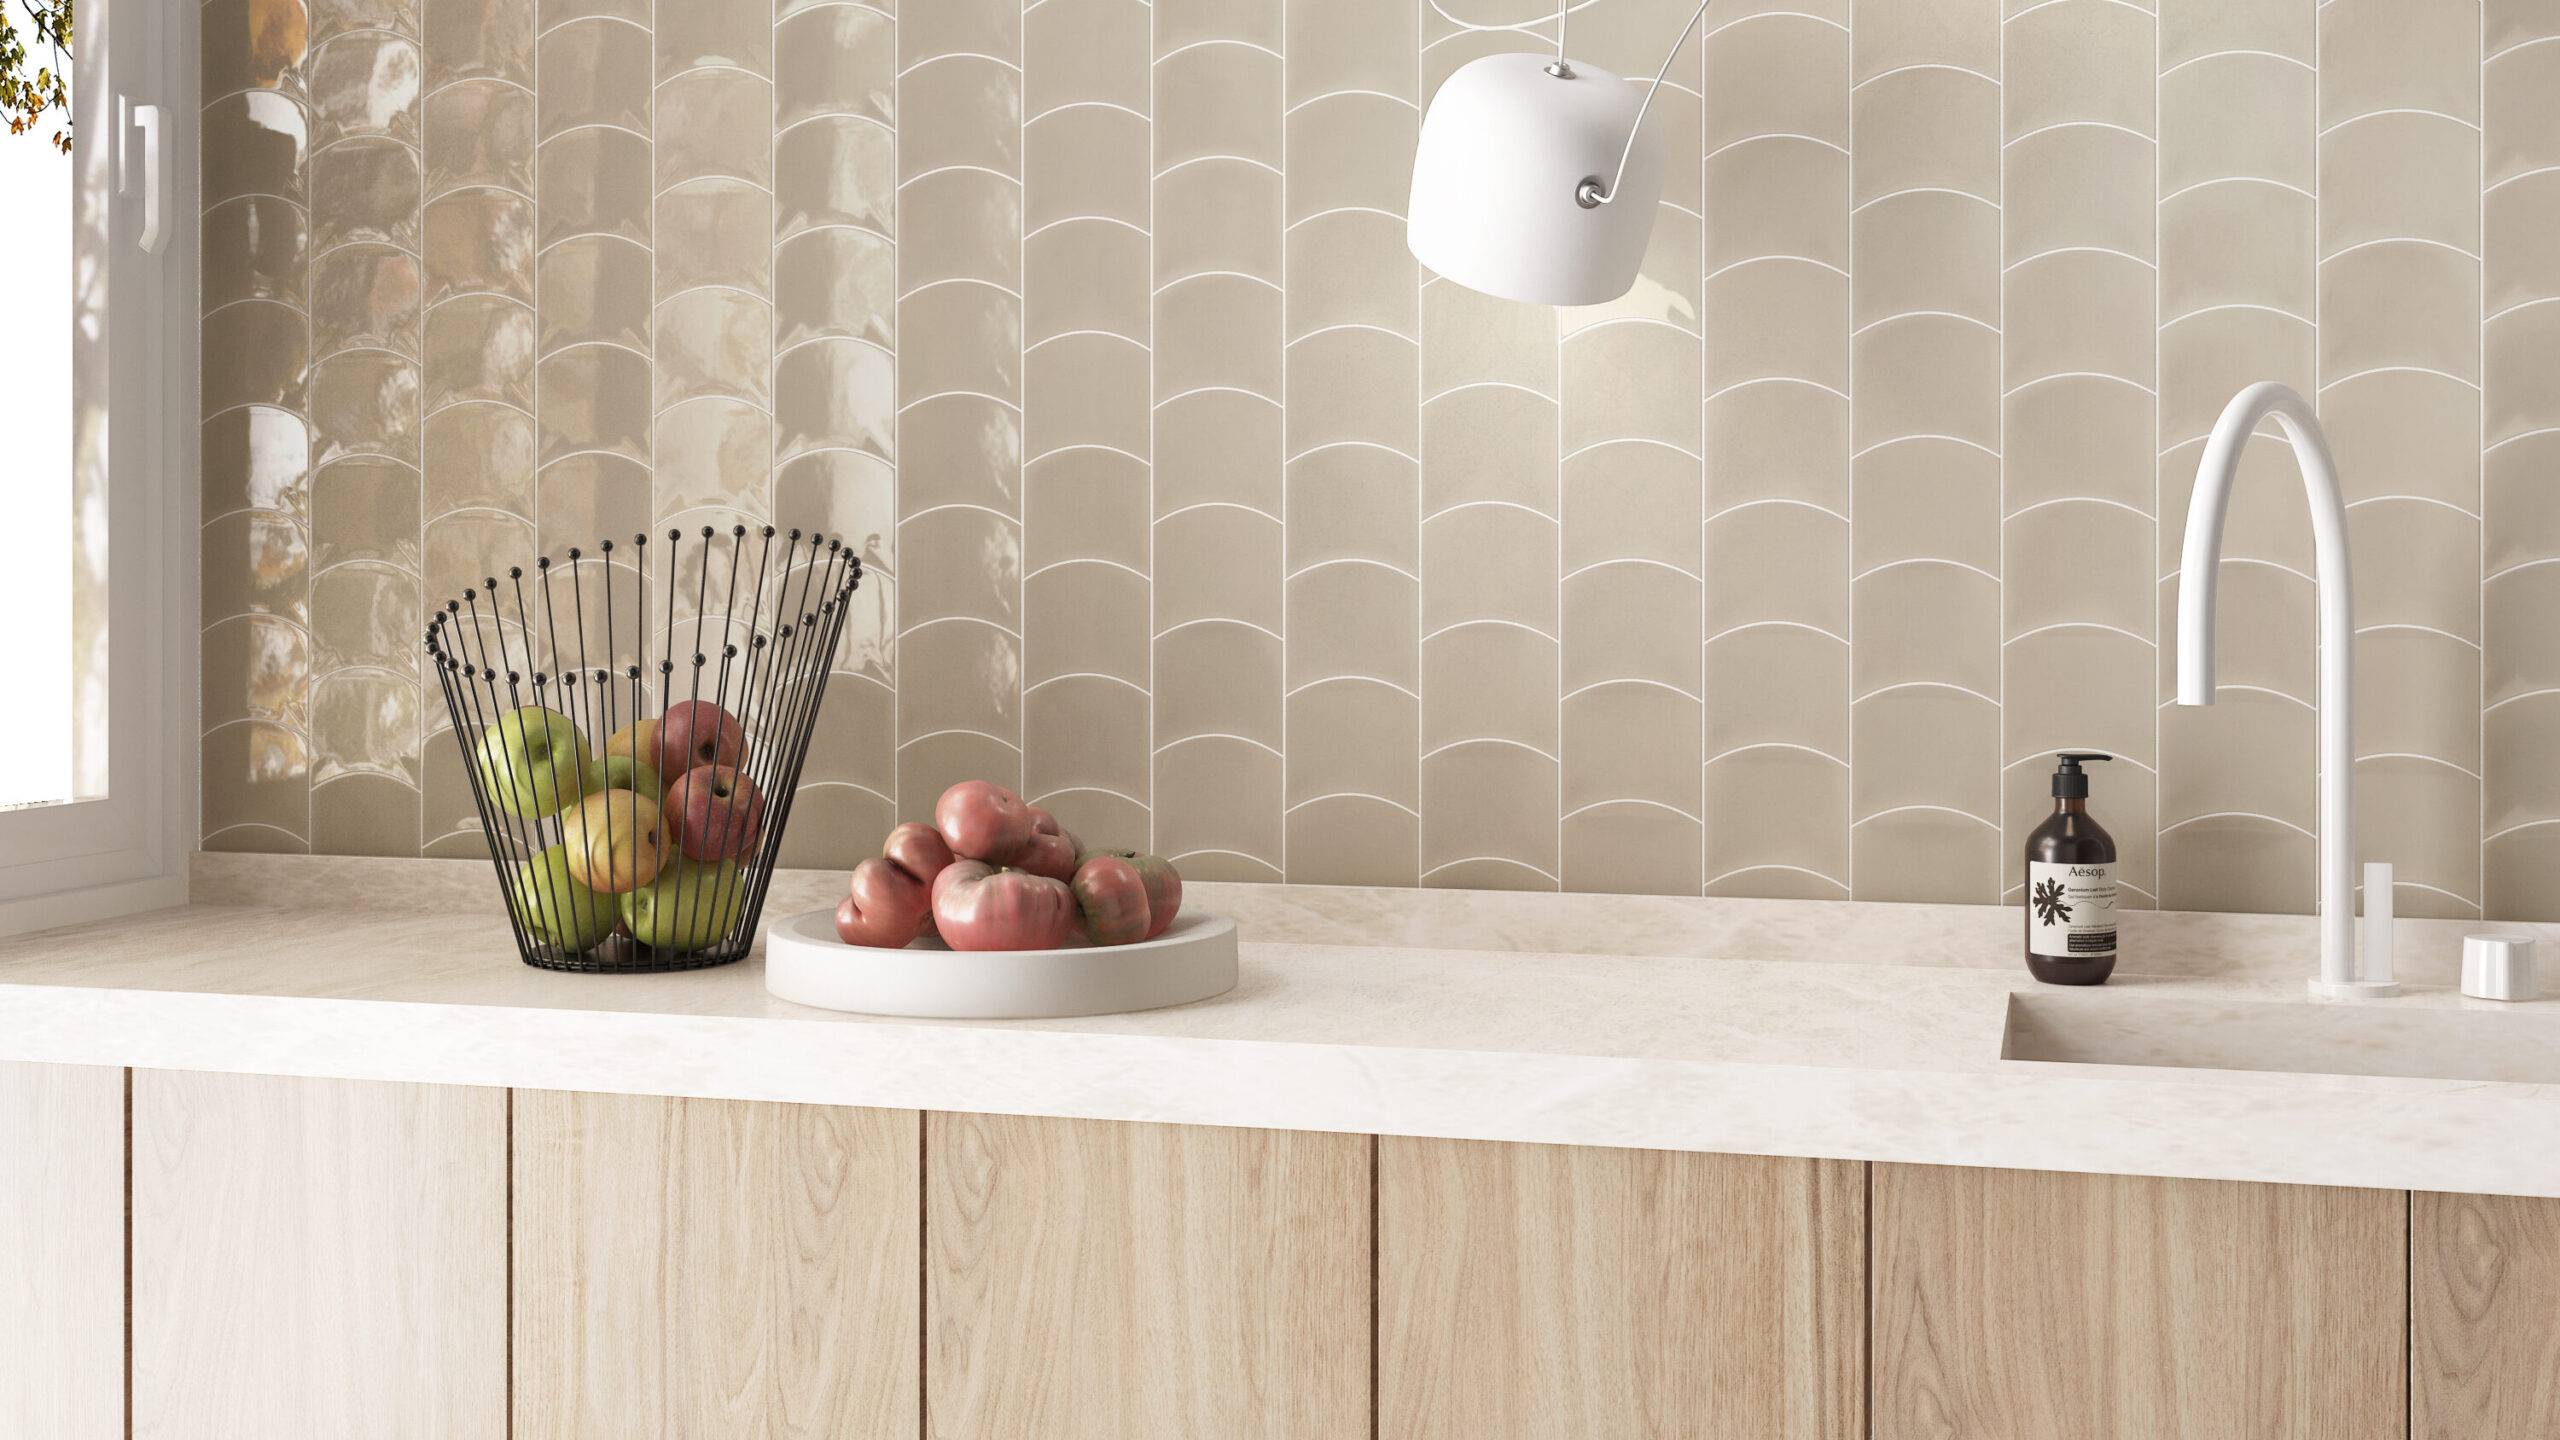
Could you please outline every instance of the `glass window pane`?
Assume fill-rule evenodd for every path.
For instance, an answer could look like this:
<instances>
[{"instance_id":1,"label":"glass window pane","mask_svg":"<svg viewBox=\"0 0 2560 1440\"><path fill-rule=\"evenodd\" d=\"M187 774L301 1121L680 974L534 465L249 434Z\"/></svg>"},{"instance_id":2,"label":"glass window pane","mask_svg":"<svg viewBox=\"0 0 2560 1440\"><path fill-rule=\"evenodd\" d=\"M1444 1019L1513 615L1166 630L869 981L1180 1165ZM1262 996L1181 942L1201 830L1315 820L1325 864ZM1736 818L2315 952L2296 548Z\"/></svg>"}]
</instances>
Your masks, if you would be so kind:
<instances>
[{"instance_id":1,"label":"glass window pane","mask_svg":"<svg viewBox=\"0 0 2560 1440\"><path fill-rule=\"evenodd\" d=\"M104 555L80 555L82 532L103 539L103 513L81 514L85 502L103 508L103 485L85 496L74 467L76 374L75 334L85 289L102 290L102 276L80 274L78 265L96 266L104 247L75 246L73 207L75 160L52 141L69 117L57 113L35 130L0 136L0 203L8 218L0 232L0 323L0 450L11 514L0 528L0 617L4 617L6 698L0 705L0 808L57 803L104 793L104 609L83 602L84 587L104 582ZM95 708L97 743L84 746L83 708ZM46 46L30 45L25 67L52 63ZM95 674L99 692L83 696L82 674Z\"/></svg>"}]
</instances>

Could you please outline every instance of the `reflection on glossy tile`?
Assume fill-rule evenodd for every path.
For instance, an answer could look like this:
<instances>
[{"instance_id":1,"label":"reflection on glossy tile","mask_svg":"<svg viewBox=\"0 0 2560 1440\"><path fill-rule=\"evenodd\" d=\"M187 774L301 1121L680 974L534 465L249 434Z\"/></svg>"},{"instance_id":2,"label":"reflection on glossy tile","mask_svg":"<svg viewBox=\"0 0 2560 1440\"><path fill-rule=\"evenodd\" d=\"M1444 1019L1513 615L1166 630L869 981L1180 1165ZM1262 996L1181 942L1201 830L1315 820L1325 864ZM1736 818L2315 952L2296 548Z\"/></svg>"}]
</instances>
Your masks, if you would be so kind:
<instances>
[{"instance_id":1,"label":"reflection on glossy tile","mask_svg":"<svg viewBox=\"0 0 2560 1440\"><path fill-rule=\"evenodd\" d=\"M313 209L313 238L317 250L357 241L376 241L416 252L421 242L419 198L421 179L417 152L408 145L388 139L359 138L341 141L314 152L311 169L314 192L320 199Z\"/></svg>"},{"instance_id":2,"label":"reflection on glossy tile","mask_svg":"<svg viewBox=\"0 0 2560 1440\"><path fill-rule=\"evenodd\" d=\"M333 356L317 367L312 384L311 409L316 458L323 462L341 455L382 455L414 465L418 460L420 373L417 363L389 352L361 349Z\"/></svg>"},{"instance_id":3,"label":"reflection on glossy tile","mask_svg":"<svg viewBox=\"0 0 2560 1440\"><path fill-rule=\"evenodd\" d=\"M218 620L205 629L204 656L206 675L203 715L208 727L241 720L268 721L302 732L307 729L310 659L307 635L301 626L279 616L254 614Z\"/></svg>"},{"instance_id":4,"label":"reflection on glossy tile","mask_svg":"<svg viewBox=\"0 0 2560 1440\"><path fill-rule=\"evenodd\" d=\"M472 400L496 401L529 412L533 407L534 352L533 315L527 307L505 296L464 296L439 305L427 322L427 404L430 410Z\"/></svg>"},{"instance_id":5,"label":"reflection on glossy tile","mask_svg":"<svg viewBox=\"0 0 2560 1440\"><path fill-rule=\"evenodd\" d=\"M458 82L431 94L424 106L426 181L431 196L467 185L493 186L530 196L534 187L534 127L532 97L528 92L505 81L490 79Z\"/></svg>"},{"instance_id":6,"label":"reflection on glossy tile","mask_svg":"<svg viewBox=\"0 0 2560 1440\"><path fill-rule=\"evenodd\" d=\"M308 245L307 226L301 209L289 202L270 196L249 196L214 207L205 214L202 232L201 302L206 312L241 299L268 298L296 305L303 303Z\"/></svg>"},{"instance_id":7,"label":"reflection on glossy tile","mask_svg":"<svg viewBox=\"0 0 2560 1440\"><path fill-rule=\"evenodd\" d=\"M2560 815L2552 626L2560 277L2556 25L2513 5L2305 4L1764 6L1708 27L1656 107L1671 171L1636 290L1615 304L1570 312L1489 300L1419 272L1403 246L1404 163L1422 97L1463 60L1511 42L1389 5L865 0L329 0L211 0L203 12L205 830L208 847L470 855L482 848L439 697L412 679L419 607L534 555L651 529L776 519L846 532L871 564L789 841L793 857L842 865L953 778L994 776L1211 877L1989 901L2008 898L2018 835L2041 815L2043 752L2090 745L2125 757L2101 791L2138 903L2300 909L2310 898L2310 548L2282 448L2252 445L2229 527L2227 695L2214 711L2163 710L2179 526L2204 430L2235 387L2273 377L2318 396L2356 508L2366 841L2394 835L2411 913L2548 915ZM1593 59L1640 74L1677 0L1576 17Z\"/></svg>"},{"instance_id":8,"label":"reflection on glossy tile","mask_svg":"<svg viewBox=\"0 0 2560 1440\"><path fill-rule=\"evenodd\" d=\"M307 515L309 440L306 424L298 414L271 406L250 406L226 411L205 423L201 444L203 479L202 513L208 521L239 509L255 509L299 517Z\"/></svg>"},{"instance_id":9,"label":"reflection on glossy tile","mask_svg":"<svg viewBox=\"0 0 2560 1440\"><path fill-rule=\"evenodd\" d=\"M322 469L314 484L311 529L314 567L323 568L363 559L414 571L420 563L421 495L416 472L395 462L368 457L340 460Z\"/></svg>"},{"instance_id":10,"label":"reflection on glossy tile","mask_svg":"<svg viewBox=\"0 0 2560 1440\"><path fill-rule=\"evenodd\" d=\"M307 621L310 562L302 528L290 517L268 512L236 511L207 523L202 537L201 560L202 582L200 612L206 623L252 614L274 615L299 624Z\"/></svg>"},{"instance_id":11,"label":"reflection on glossy tile","mask_svg":"<svg viewBox=\"0 0 2560 1440\"><path fill-rule=\"evenodd\" d=\"M387 137L415 145L419 137L419 104L422 82L419 47L411 41L378 32L368 31L338 37L322 47L313 59L310 87L315 146L355 136Z\"/></svg>"},{"instance_id":12,"label":"reflection on glossy tile","mask_svg":"<svg viewBox=\"0 0 2560 1440\"><path fill-rule=\"evenodd\" d=\"M279 92L259 90L222 98L207 105L202 120L201 198L209 206L242 195L264 194L299 202L305 197L303 163L309 136L307 113L298 101Z\"/></svg>"},{"instance_id":13,"label":"reflection on glossy tile","mask_svg":"<svg viewBox=\"0 0 2560 1440\"><path fill-rule=\"evenodd\" d=\"M208 368L202 380L202 407L209 418L239 405L269 405L299 411L308 377L308 323L300 311L282 303L254 300L231 305L205 318L202 340L207 353L225 357L225 364Z\"/></svg>"},{"instance_id":14,"label":"reflection on glossy tile","mask_svg":"<svg viewBox=\"0 0 2560 1440\"><path fill-rule=\"evenodd\" d=\"M311 310L314 344L323 355L354 348L383 348L414 358L418 353L422 284L418 261L412 253L386 245L354 243L331 250L313 263L311 275Z\"/></svg>"},{"instance_id":15,"label":"reflection on glossy tile","mask_svg":"<svg viewBox=\"0 0 2560 1440\"><path fill-rule=\"evenodd\" d=\"M207 0L200 19L202 96L209 102L237 91L258 89L299 90L308 41L308 17L302 0Z\"/></svg>"}]
</instances>

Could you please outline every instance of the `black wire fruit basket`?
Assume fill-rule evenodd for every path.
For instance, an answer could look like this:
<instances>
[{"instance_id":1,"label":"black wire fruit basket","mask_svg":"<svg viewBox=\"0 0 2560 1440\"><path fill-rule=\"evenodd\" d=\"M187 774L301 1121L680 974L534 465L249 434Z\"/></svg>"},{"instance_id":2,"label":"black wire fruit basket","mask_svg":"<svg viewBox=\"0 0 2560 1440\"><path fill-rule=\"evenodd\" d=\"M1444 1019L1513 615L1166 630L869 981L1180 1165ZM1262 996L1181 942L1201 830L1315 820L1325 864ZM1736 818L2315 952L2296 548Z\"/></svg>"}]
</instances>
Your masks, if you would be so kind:
<instances>
[{"instance_id":1,"label":"black wire fruit basket","mask_svg":"<svg viewBox=\"0 0 2560 1440\"><path fill-rule=\"evenodd\" d=\"M730 963L749 953L862 564L838 536L735 525L633 537L508 570L448 601L426 626L425 651L441 685L519 953L529 966L587 972L686 970Z\"/></svg>"}]
</instances>

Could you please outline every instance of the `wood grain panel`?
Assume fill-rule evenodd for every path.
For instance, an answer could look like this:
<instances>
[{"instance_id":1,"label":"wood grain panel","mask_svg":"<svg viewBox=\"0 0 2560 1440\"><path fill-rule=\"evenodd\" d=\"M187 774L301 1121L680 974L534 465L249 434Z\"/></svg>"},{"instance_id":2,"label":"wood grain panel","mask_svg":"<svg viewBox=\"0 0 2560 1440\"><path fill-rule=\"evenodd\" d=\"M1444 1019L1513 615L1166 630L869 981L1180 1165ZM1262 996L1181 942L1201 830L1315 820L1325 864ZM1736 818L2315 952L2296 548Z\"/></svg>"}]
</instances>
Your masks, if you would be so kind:
<instances>
[{"instance_id":1,"label":"wood grain panel","mask_svg":"<svg viewBox=\"0 0 2560 1440\"><path fill-rule=\"evenodd\" d=\"M2560 1200L2420 1193L2412 1196L2412 1440L2541 1440L2560 1433Z\"/></svg>"},{"instance_id":2,"label":"wood grain panel","mask_svg":"<svg viewBox=\"0 0 2560 1440\"><path fill-rule=\"evenodd\" d=\"M2121 1440L2125 1437L2246 1436L2253 1440L2380 1440L2405 1433L2405 1196L2402 1192L1878 1164L1873 1185L1873 1392L1875 1440Z\"/></svg>"},{"instance_id":3,"label":"wood grain panel","mask_svg":"<svg viewBox=\"0 0 2560 1440\"><path fill-rule=\"evenodd\" d=\"M0 1413L14 1432L60 1440L120 1440L126 1433L123 1395L125 1076L120 1068L0 1063L0 1250L0 1377Z\"/></svg>"},{"instance_id":4,"label":"wood grain panel","mask_svg":"<svg viewBox=\"0 0 2560 1440\"><path fill-rule=\"evenodd\" d=\"M1844 1440L1861 1435L1863 1176L1857 1163L1387 1137L1379 1165L1380 1440L1665 1440L1729 1436L1766 1440Z\"/></svg>"},{"instance_id":5,"label":"wood grain panel","mask_svg":"<svg viewBox=\"0 0 2560 1440\"><path fill-rule=\"evenodd\" d=\"M253 1435L261 1440L479 1440L506 1432L505 1091L482 1088L142 1070L132 1075L133 1434L141 1440Z\"/></svg>"},{"instance_id":6,"label":"wood grain panel","mask_svg":"<svg viewBox=\"0 0 2560 1440\"><path fill-rule=\"evenodd\" d=\"M515 1435L521 1439L734 1436L914 1440L918 1405L918 1114L905 1111L520 1090L515 1097Z\"/></svg>"},{"instance_id":7,"label":"wood grain panel","mask_svg":"<svg viewBox=\"0 0 2560 1440\"><path fill-rule=\"evenodd\" d=\"M938 1440L1339 1440L1368 1433L1370 1387L1370 1139L1360 1136L935 1113L926 1118L928 1434Z\"/></svg>"}]
</instances>

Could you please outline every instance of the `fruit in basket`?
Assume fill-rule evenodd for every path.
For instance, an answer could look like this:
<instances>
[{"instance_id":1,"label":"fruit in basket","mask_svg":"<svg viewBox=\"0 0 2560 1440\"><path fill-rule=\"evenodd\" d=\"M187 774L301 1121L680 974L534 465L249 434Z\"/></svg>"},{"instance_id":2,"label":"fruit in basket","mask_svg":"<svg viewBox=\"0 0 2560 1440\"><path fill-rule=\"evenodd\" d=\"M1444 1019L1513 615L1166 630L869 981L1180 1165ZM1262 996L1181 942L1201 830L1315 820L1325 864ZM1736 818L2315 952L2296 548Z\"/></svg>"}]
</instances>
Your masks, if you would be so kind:
<instances>
[{"instance_id":1,"label":"fruit in basket","mask_svg":"<svg viewBox=\"0 0 2560 1440\"><path fill-rule=\"evenodd\" d=\"M747 749L744 731L737 720L711 700L686 700L669 705L655 727L655 768L662 777L680 776L701 765L743 766Z\"/></svg>"},{"instance_id":2,"label":"fruit in basket","mask_svg":"<svg viewBox=\"0 0 2560 1440\"><path fill-rule=\"evenodd\" d=\"M645 762L654 770L657 752L658 720L636 721L613 732L604 742L601 753L607 756L622 755L634 757Z\"/></svg>"},{"instance_id":3,"label":"fruit in basket","mask_svg":"<svg viewBox=\"0 0 2560 1440\"><path fill-rule=\"evenodd\" d=\"M954 784L941 795L934 810L935 826L957 857L999 866L1012 864L1030 842L1036 830L1032 809L1013 791L986 781L972 780Z\"/></svg>"},{"instance_id":4,"label":"fruit in basket","mask_svg":"<svg viewBox=\"0 0 2560 1440\"><path fill-rule=\"evenodd\" d=\"M1098 945L1124 945L1147 937L1150 925L1148 894L1138 871L1129 861L1113 854L1092 854L1077 867L1071 885L1086 937Z\"/></svg>"},{"instance_id":5,"label":"fruit in basket","mask_svg":"<svg viewBox=\"0 0 2560 1440\"><path fill-rule=\"evenodd\" d=\"M677 845L687 857L699 861L733 860L751 851L760 835L765 803L752 779L730 765L702 765L683 773L665 793L664 810Z\"/></svg>"},{"instance_id":6,"label":"fruit in basket","mask_svg":"<svg viewBox=\"0 0 2560 1440\"><path fill-rule=\"evenodd\" d=\"M671 848L661 807L656 799L633 791L606 790L587 797L562 817L562 835L571 876L592 890L610 894L630 893L654 879L665 865Z\"/></svg>"},{"instance_id":7,"label":"fruit in basket","mask_svg":"<svg viewBox=\"0 0 2560 1440\"><path fill-rule=\"evenodd\" d=\"M744 881L738 865L728 861L702 863L678 857L649 883L620 897L620 916L634 939L655 949L685 953L713 945L733 926L743 901Z\"/></svg>"},{"instance_id":8,"label":"fruit in basket","mask_svg":"<svg viewBox=\"0 0 2560 1440\"><path fill-rule=\"evenodd\" d=\"M588 747L568 716L546 707L528 706L512 711L484 729L475 756L484 793L510 816L536 820L559 813L584 797L590 759Z\"/></svg>"},{"instance_id":9,"label":"fruit in basket","mask_svg":"<svg viewBox=\"0 0 2560 1440\"><path fill-rule=\"evenodd\" d=\"M1077 923L1077 904L1066 883L1020 870L997 868L979 860L963 858L944 868L932 886L932 916L941 938L954 950L971 951L1054 949L1066 944Z\"/></svg>"},{"instance_id":10,"label":"fruit in basket","mask_svg":"<svg viewBox=\"0 0 2560 1440\"><path fill-rule=\"evenodd\" d=\"M610 789L626 790L658 799L663 789L657 772L648 762L632 754L608 752L590 759L588 771L588 794Z\"/></svg>"},{"instance_id":11,"label":"fruit in basket","mask_svg":"<svg viewBox=\"0 0 2560 1440\"><path fill-rule=\"evenodd\" d=\"M574 878L566 846L554 844L516 868L510 886L510 897L518 919L534 936L572 955L590 949L609 934L620 917L617 903L611 895L600 895Z\"/></svg>"},{"instance_id":12,"label":"fruit in basket","mask_svg":"<svg viewBox=\"0 0 2560 1440\"><path fill-rule=\"evenodd\" d=\"M1172 923L1180 908L1182 889L1180 876L1171 863L1159 856L1130 850L1086 851L1083 861L1105 856L1125 861L1135 870L1145 890L1148 903L1149 926L1142 938L1151 939L1161 935Z\"/></svg>"}]
</instances>

